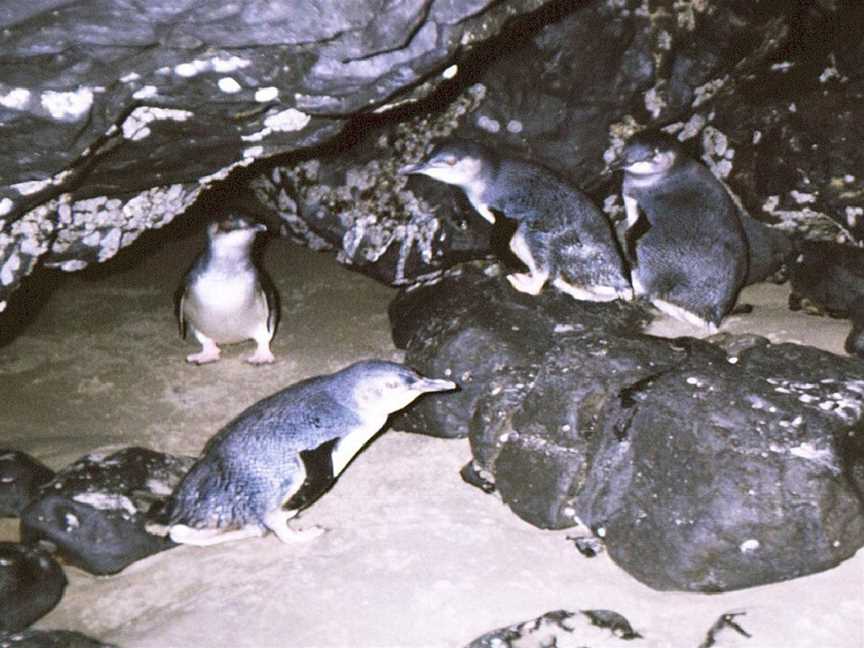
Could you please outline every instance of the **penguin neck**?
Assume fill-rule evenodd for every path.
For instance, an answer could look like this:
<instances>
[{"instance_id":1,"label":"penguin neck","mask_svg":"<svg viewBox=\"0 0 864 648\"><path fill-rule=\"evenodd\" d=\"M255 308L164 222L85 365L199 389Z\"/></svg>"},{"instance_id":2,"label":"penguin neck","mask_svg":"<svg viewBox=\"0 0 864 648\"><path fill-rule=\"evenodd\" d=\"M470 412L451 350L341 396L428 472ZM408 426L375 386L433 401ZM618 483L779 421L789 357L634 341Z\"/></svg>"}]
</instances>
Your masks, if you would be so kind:
<instances>
[{"instance_id":1,"label":"penguin neck","mask_svg":"<svg viewBox=\"0 0 864 648\"><path fill-rule=\"evenodd\" d=\"M460 185L471 203L479 210L478 205L487 205L490 200L490 189L494 186L497 181L500 166L496 160L484 159L478 172L468 181Z\"/></svg>"},{"instance_id":2,"label":"penguin neck","mask_svg":"<svg viewBox=\"0 0 864 648\"><path fill-rule=\"evenodd\" d=\"M251 253L251 242L247 245L221 245L218 243L211 244L208 249L209 263L215 266L227 266L233 268L243 268L252 266Z\"/></svg>"},{"instance_id":3,"label":"penguin neck","mask_svg":"<svg viewBox=\"0 0 864 648\"><path fill-rule=\"evenodd\" d=\"M676 168L672 167L655 173L643 174L627 173L625 177L624 189L626 194L628 189L649 190L662 184L668 180L669 176L676 172Z\"/></svg>"}]
</instances>

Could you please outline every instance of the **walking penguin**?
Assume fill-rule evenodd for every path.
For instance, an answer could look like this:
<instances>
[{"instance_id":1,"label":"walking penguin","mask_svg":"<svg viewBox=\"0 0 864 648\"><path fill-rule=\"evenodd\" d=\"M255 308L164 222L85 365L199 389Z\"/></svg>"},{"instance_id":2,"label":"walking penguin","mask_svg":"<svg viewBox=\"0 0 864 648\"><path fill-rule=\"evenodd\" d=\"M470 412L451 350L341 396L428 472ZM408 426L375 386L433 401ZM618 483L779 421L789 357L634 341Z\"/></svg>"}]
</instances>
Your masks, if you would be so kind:
<instances>
[{"instance_id":1,"label":"walking penguin","mask_svg":"<svg viewBox=\"0 0 864 648\"><path fill-rule=\"evenodd\" d=\"M478 213L493 224L496 212L519 223L509 247L530 272L509 274L507 278L515 289L533 295L538 294L547 281L560 290L579 300L594 301L611 301L617 298L631 299L632 293L623 261L607 218L584 194L541 165L521 159L500 156L490 148L477 142L455 139L436 144L424 161L402 167L402 174L424 174L437 180L460 187Z\"/></svg>"},{"instance_id":2,"label":"walking penguin","mask_svg":"<svg viewBox=\"0 0 864 648\"><path fill-rule=\"evenodd\" d=\"M270 530L284 542L321 533L321 529L292 530L287 522L328 490L355 455L384 426L389 415L405 407L424 393L453 390L457 386L449 380L425 378L404 365L378 360L358 362L334 373L303 380L252 405L208 441L202 455L178 484L163 510L154 512L150 532L168 534L174 542L207 545L261 535Z\"/></svg>"}]
</instances>

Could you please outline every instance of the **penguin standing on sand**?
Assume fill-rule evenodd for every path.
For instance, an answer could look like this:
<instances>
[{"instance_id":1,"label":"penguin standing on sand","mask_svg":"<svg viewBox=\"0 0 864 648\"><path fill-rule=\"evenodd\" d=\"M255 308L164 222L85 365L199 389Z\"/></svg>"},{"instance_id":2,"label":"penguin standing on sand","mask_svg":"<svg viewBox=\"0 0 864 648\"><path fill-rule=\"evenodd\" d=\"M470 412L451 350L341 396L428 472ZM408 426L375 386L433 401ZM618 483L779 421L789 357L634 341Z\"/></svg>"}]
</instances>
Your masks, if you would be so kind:
<instances>
[{"instance_id":1,"label":"penguin standing on sand","mask_svg":"<svg viewBox=\"0 0 864 648\"><path fill-rule=\"evenodd\" d=\"M256 351L245 360L252 364L273 363L274 357L269 347L278 323L278 298L268 279L256 267L252 259L251 251L257 233L266 230L266 226L253 222L245 217L233 215L213 223L208 228L208 246L204 253L199 256L186 276L180 291L177 310L181 336L185 338L187 325L201 345L202 351L187 356L187 362L201 364L217 361L221 355L218 344L236 343L251 339L257 343Z\"/></svg>"},{"instance_id":2,"label":"penguin standing on sand","mask_svg":"<svg viewBox=\"0 0 864 648\"><path fill-rule=\"evenodd\" d=\"M641 133L631 138L623 150L619 166L625 171L622 191L627 219L625 247L632 264L631 277L635 294L645 296L659 309L675 317L715 332L724 316L731 311L748 274L748 249L744 231L735 206L725 188L706 167L687 157L677 140L662 133Z\"/></svg>"},{"instance_id":3,"label":"penguin standing on sand","mask_svg":"<svg viewBox=\"0 0 864 648\"><path fill-rule=\"evenodd\" d=\"M320 534L320 529L292 530L286 522L325 493L356 454L385 424L389 415L405 407L423 393L452 390L457 386L449 380L425 378L402 364L372 360L356 363L333 374L315 377L297 383L251 406L209 440L201 457L179 483L162 511L155 512L149 530L154 533L167 532L174 542L199 545L208 545L262 535L270 529L283 543Z\"/></svg>"},{"instance_id":4,"label":"penguin standing on sand","mask_svg":"<svg viewBox=\"0 0 864 648\"><path fill-rule=\"evenodd\" d=\"M519 223L509 247L530 272L510 274L506 278L516 290L534 295L538 294L547 281L560 290L579 300L594 301L611 301L617 298L630 299L632 293L624 265L608 220L586 196L542 166L525 160L501 157L485 145L463 140L448 140L435 146L424 161L400 168L402 174L424 174L435 179L461 188L474 208L489 222L494 223L496 212Z\"/></svg>"}]
</instances>

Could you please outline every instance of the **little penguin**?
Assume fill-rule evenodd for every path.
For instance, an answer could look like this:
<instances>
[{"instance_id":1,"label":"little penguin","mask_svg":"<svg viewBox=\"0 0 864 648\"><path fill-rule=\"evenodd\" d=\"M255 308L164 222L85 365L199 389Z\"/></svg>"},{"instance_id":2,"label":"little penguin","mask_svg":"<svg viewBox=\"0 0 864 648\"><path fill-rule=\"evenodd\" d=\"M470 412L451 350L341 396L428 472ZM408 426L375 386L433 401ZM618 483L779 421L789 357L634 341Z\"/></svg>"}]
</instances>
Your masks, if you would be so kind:
<instances>
[{"instance_id":1,"label":"little penguin","mask_svg":"<svg viewBox=\"0 0 864 648\"><path fill-rule=\"evenodd\" d=\"M467 140L453 139L436 144L422 162L400 168L402 174L424 174L436 180L460 187L478 213L494 225L496 212L519 223L510 241L510 248L530 272L509 274L507 279L516 290L537 296L547 282L578 300L591 301L611 301L617 298L630 299L632 292L622 258L608 219L584 194L545 167L527 160L500 156L488 146Z\"/></svg>"},{"instance_id":2,"label":"little penguin","mask_svg":"<svg viewBox=\"0 0 864 648\"><path fill-rule=\"evenodd\" d=\"M208 244L206 249L196 260L187 274L179 292L177 312L181 336L185 338L187 326L201 345L202 351L186 356L187 363L202 364L217 361L220 356L219 344L236 343L251 339L257 343L256 351L245 360L252 364L272 363L275 359L269 347L279 320L278 298L269 280L254 264L251 252L257 233L266 230L266 226L239 215L230 215L208 226Z\"/></svg>"},{"instance_id":3,"label":"little penguin","mask_svg":"<svg viewBox=\"0 0 864 648\"><path fill-rule=\"evenodd\" d=\"M677 140L663 133L643 132L632 137L625 146L618 166L625 170L622 191L627 221L624 246L631 263L631 277L635 294L647 297L659 310L715 333L722 320L732 309L748 274L748 252L746 236L734 203L722 183L703 165L689 158Z\"/></svg>"},{"instance_id":4,"label":"little penguin","mask_svg":"<svg viewBox=\"0 0 864 648\"><path fill-rule=\"evenodd\" d=\"M166 530L174 542L202 546L263 535L270 529L283 543L320 534L322 529L293 530L286 523L330 488L355 455L385 424L389 415L405 407L423 393L457 389L450 380L426 378L404 365L380 360L369 360L356 363L334 373L305 379L252 405L209 440L201 456L174 490L164 509L155 513L148 529L155 534Z\"/></svg>"}]
</instances>

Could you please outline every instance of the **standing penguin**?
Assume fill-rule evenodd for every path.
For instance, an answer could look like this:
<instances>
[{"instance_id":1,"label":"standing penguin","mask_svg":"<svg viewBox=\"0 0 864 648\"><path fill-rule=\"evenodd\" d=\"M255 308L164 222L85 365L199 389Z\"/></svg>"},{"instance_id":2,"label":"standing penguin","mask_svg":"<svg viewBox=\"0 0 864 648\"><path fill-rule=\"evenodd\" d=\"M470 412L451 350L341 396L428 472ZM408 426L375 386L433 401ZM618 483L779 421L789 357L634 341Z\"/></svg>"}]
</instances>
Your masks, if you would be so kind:
<instances>
[{"instance_id":1,"label":"standing penguin","mask_svg":"<svg viewBox=\"0 0 864 648\"><path fill-rule=\"evenodd\" d=\"M677 140L662 133L641 133L631 138L624 148L619 166L625 171L622 191L627 218L626 251L632 263L631 276L636 295L644 295L659 309L677 318L706 328L713 333L732 308L748 273L748 256L747 241L734 204L724 187L707 168L686 156Z\"/></svg>"},{"instance_id":2,"label":"standing penguin","mask_svg":"<svg viewBox=\"0 0 864 648\"><path fill-rule=\"evenodd\" d=\"M186 356L187 363L202 364L218 360L220 355L218 344L241 342L252 338L257 344L256 351L245 360L252 364L273 363L274 357L269 347L278 323L278 298L269 281L256 267L252 259L251 251L257 233L266 230L266 226L255 223L245 217L233 215L208 225L208 247L196 260L185 278L179 294L177 312L181 336L185 338L187 325L202 347L201 352Z\"/></svg>"},{"instance_id":3,"label":"standing penguin","mask_svg":"<svg viewBox=\"0 0 864 648\"><path fill-rule=\"evenodd\" d=\"M435 146L424 161L402 167L402 174L424 174L435 179L461 188L474 208L489 222L495 223L495 211L519 223L510 243L510 249L528 268L529 272L509 274L506 278L516 290L534 295L538 294L548 279L558 289L579 300L594 301L611 301L617 298L629 299L633 294L610 224L602 212L582 193L542 166L525 160L501 157L485 145L463 140L448 140Z\"/></svg>"},{"instance_id":4,"label":"standing penguin","mask_svg":"<svg viewBox=\"0 0 864 648\"><path fill-rule=\"evenodd\" d=\"M405 407L423 393L452 390L457 386L449 380L425 378L406 366L386 361L372 360L355 363L335 373L303 380L251 406L209 440L202 455L174 490L164 510L156 513L154 533L159 525L166 526L172 540L179 543L206 545L263 535L269 529L286 543L310 533L291 529L286 522L322 495L361 449L385 424L389 415ZM321 530L311 529L315 536Z\"/></svg>"}]
</instances>

